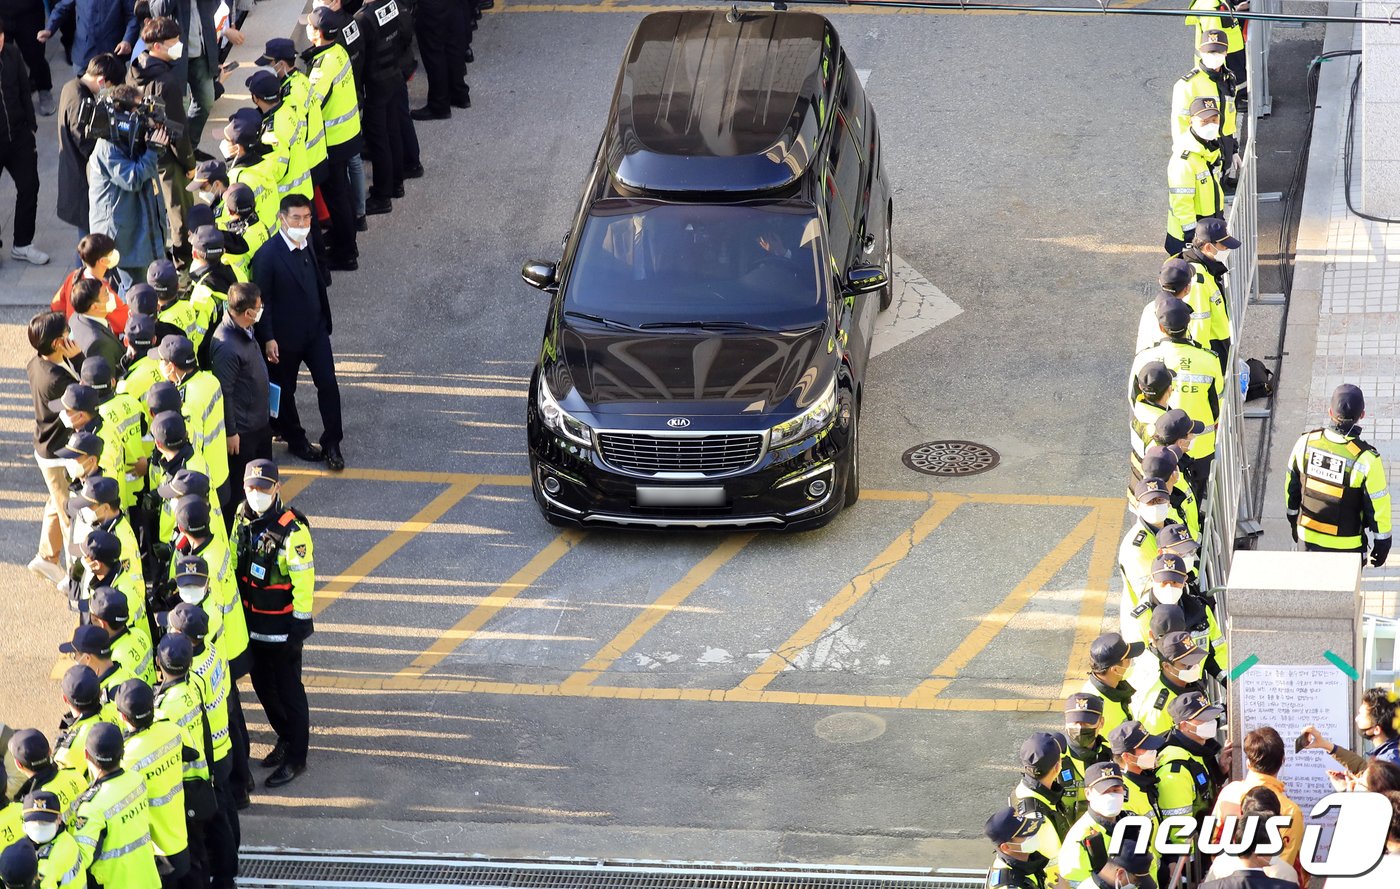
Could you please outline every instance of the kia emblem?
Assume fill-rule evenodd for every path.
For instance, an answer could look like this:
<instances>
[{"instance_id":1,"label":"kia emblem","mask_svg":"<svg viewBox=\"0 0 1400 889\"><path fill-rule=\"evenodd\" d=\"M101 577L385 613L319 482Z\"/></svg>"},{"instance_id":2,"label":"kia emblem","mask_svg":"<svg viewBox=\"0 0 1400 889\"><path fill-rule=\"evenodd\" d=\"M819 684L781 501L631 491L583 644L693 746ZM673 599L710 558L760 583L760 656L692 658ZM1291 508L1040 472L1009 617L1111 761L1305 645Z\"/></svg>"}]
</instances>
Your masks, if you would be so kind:
<instances>
[{"instance_id":1,"label":"kia emblem","mask_svg":"<svg viewBox=\"0 0 1400 889\"><path fill-rule=\"evenodd\" d=\"M678 429L685 428L691 425L691 419L684 417L673 417L667 420L668 427Z\"/></svg>"}]
</instances>

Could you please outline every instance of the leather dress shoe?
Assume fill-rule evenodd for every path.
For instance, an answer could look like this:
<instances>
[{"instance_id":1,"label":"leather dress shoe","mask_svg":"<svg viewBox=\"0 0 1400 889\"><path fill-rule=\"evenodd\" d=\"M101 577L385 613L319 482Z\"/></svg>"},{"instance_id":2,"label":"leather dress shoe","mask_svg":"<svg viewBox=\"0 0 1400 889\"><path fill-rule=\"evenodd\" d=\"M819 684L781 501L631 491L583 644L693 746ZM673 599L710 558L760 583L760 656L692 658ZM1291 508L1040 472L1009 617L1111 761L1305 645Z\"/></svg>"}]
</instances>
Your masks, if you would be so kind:
<instances>
[{"instance_id":1,"label":"leather dress shoe","mask_svg":"<svg viewBox=\"0 0 1400 889\"><path fill-rule=\"evenodd\" d=\"M287 785L307 770L306 764L298 764L284 763L265 780L265 787L271 789Z\"/></svg>"},{"instance_id":2,"label":"leather dress shoe","mask_svg":"<svg viewBox=\"0 0 1400 889\"><path fill-rule=\"evenodd\" d=\"M441 120L449 119L452 116L450 110L440 111L436 111L426 106L421 108L412 110L409 116L416 121Z\"/></svg>"},{"instance_id":3,"label":"leather dress shoe","mask_svg":"<svg viewBox=\"0 0 1400 889\"><path fill-rule=\"evenodd\" d=\"M356 220L356 228L357 232L367 232L369 227L365 216L359 216Z\"/></svg>"},{"instance_id":4,"label":"leather dress shoe","mask_svg":"<svg viewBox=\"0 0 1400 889\"><path fill-rule=\"evenodd\" d=\"M400 183L395 186L392 193L392 197L396 199L404 198L406 194L403 183Z\"/></svg>"},{"instance_id":5,"label":"leather dress shoe","mask_svg":"<svg viewBox=\"0 0 1400 889\"><path fill-rule=\"evenodd\" d=\"M289 447L289 452L294 456L304 461L315 463L325 461L325 455L320 447L309 442L305 442L299 445Z\"/></svg>"},{"instance_id":6,"label":"leather dress shoe","mask_svg":"<svg viewBox=\"0 0 1400 889\"><path fill-rule=\"evenodd\" d=\"M420 163L404 168L404 179L415 179L422 178L425 174L425 170L422 164Z\"/></svg>"},{"instance_id":7,"label":"leather dress shoe","mask_svg":"<svg viewBox=\"0 0 1400 889\"><path fill-rule=\"evenodd\" d=\"M287 747L284 741L278 739L271 751L261 761L262 767L274 768L279 767L285 763L287 751Z\"/></svg>"},{"instance_id":8,"label":"leather dress shoe","mask_svg":"<svg viewBox=\"0 0 1400 889\"><path fill-rule=\"evenodd\" d=\"M344 457L338 445L332 445L324 449L325 458L328 468L334 471L341 471L345 469L345 462Z\"/></svg>"},{"instance_id":9,"label":"leather dress shoe","mask_svg":"<svg viewBox=\"0 0 1400 889\"><path fill-rule=\"evenodd\" d=\"M354 258L332 258L328 260L326 267L332 271L356 271L358 268L358 261Z\"/></svg>"},{"instance_id":10,"label":"leather dress shoe","mask_svg":"<svg viewBox=\"0 0 1400 889\"><path fill-rule=\"evenodd\" d=\"M473 50L469 47L466 51L465 58L467 64L473 63L475 59Z\"/></svg>"},{"instance_id":11,"label":"leather dress shoe","mask_svg":"<svg viewBox=\"0 0 1400 889\"><path fill-rule=\"evenodd\" d=\"M365 209L366 215L378 215L387 214L392 211L392 203L391 199L371 196L365 201Z\"/></svg>"},{"instance_id":12,"label":"leather dress shoe","mask_svg":"<svg viewBox=\"0 0 1400 889\"><path fill-rule=\"evenodd\" d=\"M454 100L451 104L453 107L461 109L467 109L471 108L471 102L470 93L468 92L466 96L460 101Z\"/></svg>"}]
</instances>

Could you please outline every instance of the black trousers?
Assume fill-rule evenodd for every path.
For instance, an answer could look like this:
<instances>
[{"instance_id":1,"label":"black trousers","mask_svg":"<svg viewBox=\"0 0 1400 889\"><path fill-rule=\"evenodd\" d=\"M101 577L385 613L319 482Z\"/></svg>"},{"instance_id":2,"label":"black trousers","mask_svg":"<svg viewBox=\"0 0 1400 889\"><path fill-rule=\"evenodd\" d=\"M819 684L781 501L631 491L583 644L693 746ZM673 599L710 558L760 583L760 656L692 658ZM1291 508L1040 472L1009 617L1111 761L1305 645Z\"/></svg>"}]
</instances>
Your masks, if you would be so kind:
<instances>
[{"instance_id":1,"label":"black trousers","mask_svg":"<svg viewBox=\"0 0 1400 889\"><path fill-rule=\"evenodd\" d=\"M171 856L157 856L158 869L160 873L162 889L179 889L187 883L186 879L191 871L191 855L189 847ZM163 867L160 863L163 857L165 863ZM168 872L164 871L165 866L169 868Z\"/></svg>"},{"instance_id":2,"label":"black trousers","mask_svg":"<svg viewBox=\"0 0 1400 889\"><path fill-rule=\"evenodd\" d=\"M38 43L37 33L44 29L46 21L45 7L41 0L29 0L26 8L17 13L12 11L5 14L5 27L4 31L6 42L14 42L18 47L28 71L31 87L34 91L50 91L53 86L51 70L45 55L45 44Z\"/></svg>"},{"instance_id":3,"label":"black trousers","mask_svg":"<svg viewBox=\"0 0 1400 889\"><path fill-rule=\"evenodd\" d=\"M316 389L323 430L319 440L323 447L338 445L343 439L341 400L334 365L334 358L329 335L324 330L303 346L284 346L279 341L280 353L278 364L269 364L270 381L281 387L279 417L272 419L272 428L291 446L295 447L308 441L307 433L301 423L295 397L299 371L302 364L306 365Z\"/></svg>"},{"instance_id":4,"label":"black trousers","mask_svg":"<svg viewBox=\"0 0 1400 889\"><path fill-rule=\"evenodd\" d=\"M402 145L402 153L404 169L421 166L420 148L413 119L410 115L410 106L406 81L398 92L395 99L398 110L396 115L399 121L399 133Z\"/></svg>"},{"instance_id":5,"label":"black trousers","mask_svg":"<svg viewBox=\"0 0 1400 889\"><path fill-rule=\"evenodd\" d=\"M257 430L239 433L240 444L238 453L228 455L230 498L230 507L236 507L243 496L243 479L247 464L255 459L272 459L272 430L270 425ZM225 508L225 518L228 528L232 527L234 516L234 508Z\"/></svg>"},{"instance_id":6,"label":"black trousers","mask_svg":"<svg viewBox=\"0 0 1400 889\"><path fill-rule=\"evenodd\" d=\"M391 80L367 82L364 101L361 106L361 119L367 157L372 166L370 196L379 199L391 199L396 185L402 184L404 177L403 142L397 117L398 113L397 92L407 92L401 77L396 74Z\"/></svg>"},{"instance_id":7,"label":"black trousers","mask_svg":"<svg viewBox=\"0 0 1400 889\"><path fill-rule=\"evenodd\" d=\"M187 818L188 849L190 866L187 872L177 883L178 889L206 889L209 884L208 857L206 830L209 821L197 821Z\"/></svg>"},{"instance_id":8,"label":"black trousers","mask_svg":"<svg viewBox=\"0 0 1400 889\"><path fill-rule=\"evenodd\" d=\"M214 815L205 826L205 845L208 858L211 882L214 889L233 889L238 869L237 851L241 844L241 830L231 786L231 757L227 756L213 764L212 771L218 805Z\"/></svg>"},{"instance_id":9,"label":"black trousers","mask_svg":"<svg viewBox=\"0 0 1400 889\"><path fill-rule=\"evenodd\" d=\"M1189 463L1182 467L1182 472L1191 488L1197 500L1199 509L1204 513L1207 493L1207 485L1214 460L1214 454L1199 458L1193 458Z\"/></svg>"},{"instance_id":10,"label":"black trousers","mask_svg":"<svg viewBox=\"0 0 1400 889\"><path fill-rule=\"evenodd\" d=\"M302 679L302 642L269 643L251 641L249 651L253 654L251 676L255 690L270 724L277 736L287 747L286 763L293 766L306 765L309 744L309 707Z\"/></svg>"},{"instance_id":11,"label":"black trousers","mask_svg":"<svg viewBox=\"0 0 1400 889\"><path fill-rule=\"evenodd\" d=\"M20 132L13 141L0 134L0 167L9 173L15 185L16 198L12 246L23 247L31 245L34 236L39 187L40 183L37 168L37 153L34 133Z\"/></svg>"},{"instance_id":12,"label":"black trousers","mask_svg":"<svg viewBox=\"0 0 1400 889\"><path fill-rule=\"evenodd\" d=\"M246 723L237 686L237 680L248 673L251 658L246 650L230 664L230 690L226 700L231 739L230 770L231 794L236 801L247 795L252 778L249 763L250 750Z\"/></svg>"},{"instance_id":13,"label":"black trousers","mask_svg":"<svg viewBox=\"0 0 1400 889\"><path fill-rule=\"evenodd\" d=\"M327 248L328 255L337 259L346 260L358 258L356 222L348 169L348 158L338 159L331 157L328 174L321 186L322 196L330 218L331 241Z\"/></svg>"},{"instance_id":14,"label":"black trousers","mask_svg":"<svg viewBox=\"0 0 1400 889\"><path fill-rule=\"evenodd\" d=\"M465 50L468 31L468 13L464 4L458 0L430 0L417 7L416 30L423 67L428 83L426 106L434 112L440 114L449 112L451 102L464 102L467 96Z\"/></svg>"}]
</instances>

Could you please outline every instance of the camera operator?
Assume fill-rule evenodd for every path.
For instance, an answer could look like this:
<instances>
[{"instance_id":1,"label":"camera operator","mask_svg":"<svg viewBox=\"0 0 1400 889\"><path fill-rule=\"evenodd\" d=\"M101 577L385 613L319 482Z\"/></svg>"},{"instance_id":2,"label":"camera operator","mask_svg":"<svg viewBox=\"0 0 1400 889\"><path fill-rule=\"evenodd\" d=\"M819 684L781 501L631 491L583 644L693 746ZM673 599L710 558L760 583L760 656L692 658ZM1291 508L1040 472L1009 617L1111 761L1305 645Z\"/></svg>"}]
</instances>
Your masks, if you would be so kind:
<instances>
[{"instance_id":1,"label":"camera operator","mask_svg":"<svg viewBox=\"0 0 1400 889\"><path fill-rule=\"evenodd\" d=\"M27 71L18 49L7 43L3 33L4 24L0 20L0 113L0 167L9 172L16 189L14 240L11 251L11 257L40 265L48 262L48 256L31 245L35 229L39 184L35 132L37 127Z\"/></svg>"},{"instance_id":2,"label":"camera operator","mask_svg":"<svg viewBox=\"0 0 1400 889\"><path fill-rule=\"evenodd\" d=\"M155 17L146 20L141 29L141 38L148 48L133 60L127 79L128 83L139 88L147 99L155 99L155 107L163 110L165 126L171 137L170 145L161 154L159 162L159 183L166 210L173 251L180 265L187 264L190 258L185 218L191 204L186 172L195 166L195 160L185 134L186 114L185 109L188 86L185 74L177 63L183 55L180 27L173 18Z\"/></svg>"},{"instance_id":3,"label":"camera operator","mask_svg":"<svg viewBox=\"0 0 1400 889\"><path fill-rule=\"evenodd\" d=\"M79 240L89 234L87 164L96 142L87 121L90 109L103 89L122 83L125 76L124 65L115 55L105 53L94 57L83 72L63 86L59 98L58 143L57 215L60 220L77 227ZM83 267L80 257L78 267Z\"/></svg>"},{"instance_id":4,"label":"camera operator","mask_svg":"<svg viewBox=\"0 0 1400 889\"><path fill-rule=\"evenodd\" d=\"M107 234L116 241L120 255L119 269L126 281L142 281L150 262L165 258L168 239L166 213L157 182L159 156L171 143L164 126L152 128L140 105L141 95L136 87L125 84L112 89L106 101L109 122L104 135L98 138L88 165L90 220L92 231Z\"/></svg>"}]
</instances>

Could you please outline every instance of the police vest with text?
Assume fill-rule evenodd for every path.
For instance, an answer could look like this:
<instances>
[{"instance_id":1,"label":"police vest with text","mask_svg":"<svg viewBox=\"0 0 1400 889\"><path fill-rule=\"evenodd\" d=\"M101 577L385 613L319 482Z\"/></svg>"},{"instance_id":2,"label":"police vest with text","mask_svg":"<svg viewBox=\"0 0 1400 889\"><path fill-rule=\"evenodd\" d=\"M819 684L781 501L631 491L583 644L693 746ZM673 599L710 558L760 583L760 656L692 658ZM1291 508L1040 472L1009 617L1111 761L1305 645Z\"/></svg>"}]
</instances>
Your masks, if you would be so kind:
<instances>
[{"instance_id":1,"label":"police vest with text","mask_svg":"<svg viewBox=\"0 0 1400 889\"><path fill-rule=\"evenodd\" d=\"M237 526L238 581L247 615L247 626L250 637L256 639L281 637L285 641L294 619L293 583L291 575L283 568L279 557L292 534L300 528L309 528L309 522L298 510L286 506L281 515L258 532L254 530L253 523L243 522Z\"/></svg>"},{"instance_id":2,"label":"police vest with text","mask_svg":"<svg viewBox=\"0 0 1400 889\"><path fill-rule=\"evenodd\" d=\"M1363 531L1363 498L1369 496L1363 485L1352 485L1349 480L1355 464L1366 453L1377 453L1374 447L1358 439L1336 442L1329 440L1320 429L1308 432L1303 461L1303 481L1299 525L1315 532L1338 538L1357 538Z\"/></svg>"}]
</instances>

